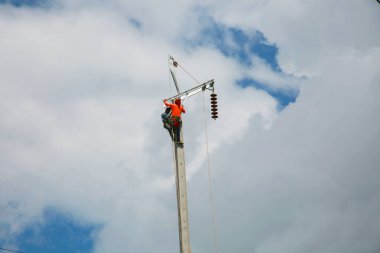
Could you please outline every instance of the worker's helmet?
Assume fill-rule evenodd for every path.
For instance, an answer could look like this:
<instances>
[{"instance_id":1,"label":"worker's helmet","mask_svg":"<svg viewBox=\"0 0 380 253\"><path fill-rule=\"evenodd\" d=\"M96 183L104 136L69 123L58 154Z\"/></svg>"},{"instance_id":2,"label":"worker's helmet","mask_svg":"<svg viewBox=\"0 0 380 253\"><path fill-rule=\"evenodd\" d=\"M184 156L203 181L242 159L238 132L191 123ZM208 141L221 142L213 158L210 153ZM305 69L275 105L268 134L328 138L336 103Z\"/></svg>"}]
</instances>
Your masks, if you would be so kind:
<instances>
[{"instance_id":1,"label":"worker's helmet","mask_svg":"<svg viewBox=\"0 0 380 253\"><path fill-rule=\"evenodd\" d=\"M175 104L179 106L181 105L181 100L182 99L178 98L176 99L175 100Z\"/></svg>"}]
</instances>

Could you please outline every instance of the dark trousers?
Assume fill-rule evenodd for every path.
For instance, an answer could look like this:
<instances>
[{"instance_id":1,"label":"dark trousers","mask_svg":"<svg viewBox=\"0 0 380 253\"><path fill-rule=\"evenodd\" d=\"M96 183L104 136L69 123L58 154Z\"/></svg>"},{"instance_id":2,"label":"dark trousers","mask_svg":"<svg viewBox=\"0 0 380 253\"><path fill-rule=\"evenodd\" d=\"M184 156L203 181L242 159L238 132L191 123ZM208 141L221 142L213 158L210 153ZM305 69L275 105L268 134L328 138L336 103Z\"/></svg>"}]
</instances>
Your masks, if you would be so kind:
<instances>
[{"instance_id":1,"label":"dark trousers","mask_svg":"<svg viewBox=\"0 0 380 253\"><path fill-rule=\"evenodd\" d=\"M173 127L173 131L175 135L175 139L178 143L181 139L180 134L181 136L181 131L182 121L180 117L176 116L172 116Z\"/></svg>"},{"instance_id":2,"label":"dark trousers","mask_svg":"<svg viewBox=\"0 0 380 253\"><path fill-rule=\"evenodd\" d=\"M181 140L181 136L180 138L181 132L181 128L182 124L180 124L176 127L174 127L174 131L176 136L176 140L177 142Z\"/></svg>"}]
</instances>

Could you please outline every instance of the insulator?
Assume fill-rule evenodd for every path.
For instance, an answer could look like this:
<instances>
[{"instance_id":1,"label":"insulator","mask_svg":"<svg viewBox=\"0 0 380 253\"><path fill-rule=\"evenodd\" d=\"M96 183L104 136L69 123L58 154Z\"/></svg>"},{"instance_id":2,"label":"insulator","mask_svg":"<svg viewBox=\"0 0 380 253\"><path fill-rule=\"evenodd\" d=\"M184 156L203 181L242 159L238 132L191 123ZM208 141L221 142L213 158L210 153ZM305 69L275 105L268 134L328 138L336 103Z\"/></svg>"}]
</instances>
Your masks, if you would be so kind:
<instances>
[{"instance_id":1,"label":"insulator","mask_svg":"<svg viewBox=\"0 0 380 253\"><path fill-rule=\"evenodd\" d=\"M176 67L178 66L178 62L177 61L173 61L173 66Z\"/></svg>"},{"instance_id":2,"label":"insulator","mask_svg":"<svg viewBox=\"0 0 380 253\"><path fill-rule=\"evenodd\" d=\"M217 119L218 117L218 113L217 98L217 94L213 93L211 95L210 93L211 107L211 114L213 119Z\"/></svg>"}]
</instances>

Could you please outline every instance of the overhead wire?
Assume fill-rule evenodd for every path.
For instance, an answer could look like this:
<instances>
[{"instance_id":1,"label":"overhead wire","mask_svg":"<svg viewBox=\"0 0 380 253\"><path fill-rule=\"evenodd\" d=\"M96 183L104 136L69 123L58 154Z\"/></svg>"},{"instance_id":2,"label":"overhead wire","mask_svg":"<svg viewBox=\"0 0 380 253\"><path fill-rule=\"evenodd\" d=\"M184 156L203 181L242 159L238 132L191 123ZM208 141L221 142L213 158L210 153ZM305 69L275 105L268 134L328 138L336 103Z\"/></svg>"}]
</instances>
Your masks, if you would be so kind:
<instances>
[{"instance_id":1,"label":"overhead wire","mask_svg":"<svg viewBox=\"0 0 380 253\"><path fill-rule=\"evenodd\" d=\"M201 84L201 82L196 79L193 75L182 66L177 62L177 65L185 72L195 81L199 84Z\"/></svg>"}]
</instances>

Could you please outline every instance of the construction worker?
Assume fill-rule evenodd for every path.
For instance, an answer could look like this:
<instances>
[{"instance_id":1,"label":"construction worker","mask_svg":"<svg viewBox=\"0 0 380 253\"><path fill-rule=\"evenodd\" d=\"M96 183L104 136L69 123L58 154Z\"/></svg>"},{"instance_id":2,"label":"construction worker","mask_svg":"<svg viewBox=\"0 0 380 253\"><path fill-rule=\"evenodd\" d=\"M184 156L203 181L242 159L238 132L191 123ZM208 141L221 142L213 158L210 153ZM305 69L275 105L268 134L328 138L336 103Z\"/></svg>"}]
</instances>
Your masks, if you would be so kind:
<instances>
[{"instance_id":1,"label":"construction worker","mask_svg":"<svg viewBox=\"0 0 380 253\"><path fill-rule=\"evenodd\" d=\"M172 113L171 116L172 124L173 128L175 131L176 140L178 143L182 143L180 136L182 122L181 118L181 114L186 112L185 111L184 107L181 104L181 100L180 98L176 98L174 104L169 103L165 100L163 101L166 106L171 108Z\"/></svg>"},{"instance_id":2,"label":"construction worker","mask_svg":"<svg viewBox=\"0 0 380 253\"><path fill-rule=\"evenodd\" d=\"M172 140L174 140L173 137L172 124L171 115L171 111L172 111L170 107L166 107L164 112L161 115L162 120L164 128L168 130L169 134L170 135Z\"/></svg>"}]
</instances>

